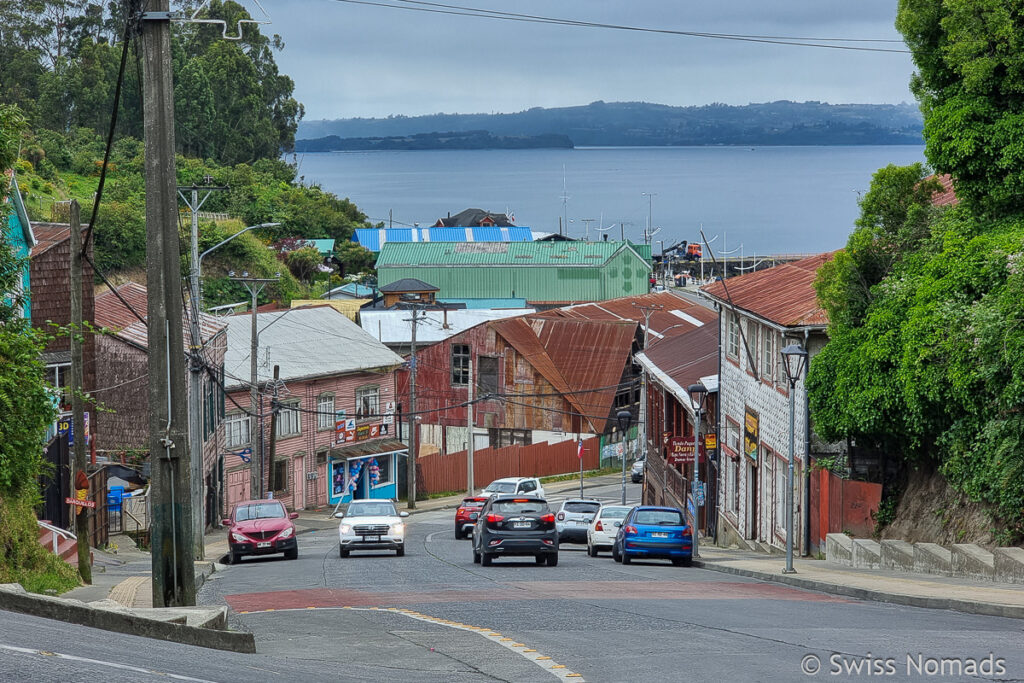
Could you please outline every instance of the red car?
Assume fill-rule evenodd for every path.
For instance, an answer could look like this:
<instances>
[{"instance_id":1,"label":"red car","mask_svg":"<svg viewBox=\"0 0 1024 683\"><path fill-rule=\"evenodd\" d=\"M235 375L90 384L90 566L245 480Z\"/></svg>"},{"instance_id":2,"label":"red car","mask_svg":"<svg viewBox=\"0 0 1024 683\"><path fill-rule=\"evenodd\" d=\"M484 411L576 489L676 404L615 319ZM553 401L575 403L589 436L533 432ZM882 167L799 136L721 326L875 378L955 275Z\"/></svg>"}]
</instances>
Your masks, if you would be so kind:
<instances>
[{"instance_id":1,"label":"red car","mask_svg":"<svg viewBox=\"0 0 1024 683\"><path fill-rule=\"evenodd\" d=\"M298 555L295 526L291 520L298 518L298 513L288 513L283 504L275 500L251 500L238 503L235 507L231 519L223 519L223 524L228 527L229 553L229 563L236 564L244 555L259 555L283 553L286 559L296 559Z\"/></svg>"},{"instance_id":2,"label":"red car","mask_svg":"<svg viewBox=\"0 0 1024 683\"><path fill-rule=\"evenodd\" d=\"M487 497L465 497L456 511L455 518L455 539L461 539L467 536L470 529L474 527L480 510L489 498Z\"/></svg>"}]
</instances>

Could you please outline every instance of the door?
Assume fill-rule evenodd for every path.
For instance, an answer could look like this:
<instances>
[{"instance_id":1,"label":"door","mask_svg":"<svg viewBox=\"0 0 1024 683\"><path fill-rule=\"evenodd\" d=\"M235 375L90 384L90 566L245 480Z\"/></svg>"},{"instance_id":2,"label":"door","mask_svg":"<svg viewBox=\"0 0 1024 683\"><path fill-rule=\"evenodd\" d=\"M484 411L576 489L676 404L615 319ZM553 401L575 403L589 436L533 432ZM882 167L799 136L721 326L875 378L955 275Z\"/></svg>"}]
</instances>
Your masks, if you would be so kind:
<instances>
[{"instance_id":1,"label":"door","mask_svg":"<svg viewBox=\"0 0 1024 683\"><path fill-rule=\"evenodd\" d=\"M746 520L745 538L749 540L756 540L757 536L758 518L758 500L759 496L758 487L757 469L749 460L746 464L747 471L746 502L747 513Z\"/></svg>"}]
</instances>

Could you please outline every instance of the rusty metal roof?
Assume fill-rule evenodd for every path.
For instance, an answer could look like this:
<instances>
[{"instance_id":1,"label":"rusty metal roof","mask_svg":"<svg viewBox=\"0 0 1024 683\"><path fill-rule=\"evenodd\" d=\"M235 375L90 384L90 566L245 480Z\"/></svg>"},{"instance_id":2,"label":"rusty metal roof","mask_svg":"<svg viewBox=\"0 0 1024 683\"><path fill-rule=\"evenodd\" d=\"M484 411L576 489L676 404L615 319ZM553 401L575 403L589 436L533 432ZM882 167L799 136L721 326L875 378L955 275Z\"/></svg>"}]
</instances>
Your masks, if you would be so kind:
<instances>
[{"instance_id":1,"label":"rusty metal roof","mask_svg":"<svg viewBox=\"0 0 1024 683\"><path fill-rule=\"evenodd\" d=\"M634 321L610 320L569 320L550 316L532 315L492 322L490 327L528 360L533 367L590 423L595 433L603 432L632 349L637 326Z\"/></svg>"},{"instance_id":2,"label":"rusty metal roof","mask_svg":"<svg viewBox=\"0 0 1024 683\"><path fill-rule=\"evenodd\" d=\"M717 281L700 289L702 293L728 307L739 309L785 327L817 326L826 327L829 321L826 312L819 306L813 285L818 269L825 263L831 260L836 251L816 255L789 263L785 263L763 270Z\"/></svg>"},{"instance_id":3,"label":"rusty metal roof","mask_svg":"<svg viewBox=\"0 0 1024 683\"><path fill-rule=\"evenodd\" d=\"M719 351L718 344L718 326L707 325L666 339L651 345L644 354L648 361L676 384L684 390L704 377L718 374Z\"/></svg>"},{"instance_id":4,"label":"rusty metal roof","mask_svg":"<svg viewBox=\"0 0 1024 683\"><path fill-rule=\"evenodd\" d=\"M31 250L31 257L35 258L45 252L64 241L69 239L70 235L70 224L63 223L33 222L32 227L33 233L36 239L36 243ZM86 224L79 227L84 234L88 228Z\"/></svg>"},{"instance_id":5,"label":"rusty metal roof","mask_svg":"<svg viewBox=\"0 0 1024 683\"><path fill-rule=\"evenodd\" d=\"M95 321L97 326L111 330L115 336L144 348L148 347L147 328L136 316L109 288L95 297ZM119 295L143 318L147 318L147 291L144 286L130 281L116 288ZM227 327L221 319L202 313L200 319L200 336L204 342L211 339ZM183 323L186 334L186 345L189 337L188 320Z\"/></svg>"},{"instance_id":6,"label":"rusty metal roof","mask_svg":"<svg viewBox=\"0 0 1024 683\"><path fill-rule=\"evenodd\" d=\"M716 312L701 304L685 299L670 292L660 292L636 296L624 297L598 302L580 304L548 310L538 316L598 321L603 320L626 320L640 323L643 331L644 317L644 308L661 307L650 315L649 345L663 338L679 335L716 321L718 317Z\"/></svg>"}]
</instances>

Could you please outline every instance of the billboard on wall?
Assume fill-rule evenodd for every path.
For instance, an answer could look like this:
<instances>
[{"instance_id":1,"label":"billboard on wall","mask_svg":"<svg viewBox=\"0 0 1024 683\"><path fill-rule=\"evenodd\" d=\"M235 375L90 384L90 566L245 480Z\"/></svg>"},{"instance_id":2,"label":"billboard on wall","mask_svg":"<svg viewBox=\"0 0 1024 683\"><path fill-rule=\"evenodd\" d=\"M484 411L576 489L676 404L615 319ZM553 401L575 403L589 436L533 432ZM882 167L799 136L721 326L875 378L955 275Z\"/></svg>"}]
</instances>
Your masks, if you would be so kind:
<instances>
[{"instance_id":1,"label":"billboard on wall","mask_svg":"<svg viewBox=\"0 0 1024 683\"><path fill-rule=\"evenodd\" d=\"M756 463L758 459L759 431L759 414L749 408L746 407L744 423L744 453Z\"/></svg>"},{"instance_id":2,"label":"billboard on wall","mask_svg":"<svg viewBox=\"0 0 1024 683\"><path fill-rule=\"evenodd\" d=\"M673 436L669 439L668 446L668 461L669 465L690 464L694 462L694 437ZM704 449L701 449L699 455L700 462L704 462L706 457Z\"/></svg>"},{"instance_id":3,"label":"billboard on wall","mask_svg":"<svg viewBox=\"0 0 1024 683\"><path fill-rule=\"evenodd\" d=\"M389 425L383 423L361 424L357 425L355 418L349 418L336 421L335 428L335 444L346 444L376 438L390 433Z\"/></svg>"}]
</instances>

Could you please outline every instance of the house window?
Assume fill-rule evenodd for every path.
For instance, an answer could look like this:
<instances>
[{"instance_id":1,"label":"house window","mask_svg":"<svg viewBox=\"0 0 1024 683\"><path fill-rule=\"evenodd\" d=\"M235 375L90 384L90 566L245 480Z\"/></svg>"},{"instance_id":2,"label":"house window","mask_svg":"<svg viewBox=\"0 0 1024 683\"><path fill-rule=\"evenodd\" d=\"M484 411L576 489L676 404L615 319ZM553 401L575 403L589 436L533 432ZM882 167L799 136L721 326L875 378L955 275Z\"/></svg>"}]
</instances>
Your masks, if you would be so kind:
<instances>
[{"instance_id":1,"label":"house window","mask_svg":"<svg viewBox=\"0 0 1024 683\"><path fill-rule=\"evenodd\" d=\"M729 471L731 482L731 495L728 500L730 510L738 516L740 495L740 461L729 458Z\"/></svg>"},{"instance_id":2,"label":"house window","mask_svg":"<svg viewBox=\"0 0 1024 683\"><path fill-rule=\"evenodd\" d=\"M478 361L479 367L477 389L479 395L498 393L498 358L489 356L479 356Z\"/></svg>"},{"instance_id":3,"label":"house window","mask_svg":"<svg viewBox=\"0 0 1024 683\"><path fill-rule=\"evenodd\" d=\"M738 318L736 313L729 313L727 316L727 356L733 359L738 359L739 351L739 335Z\"/></svg>"},{"instance_id":4,"label":"house window","mask_svg":"<svg viewBox=\"0 0 1024 683\"><path fill-rule=\"evenodd\" d=\"M289 483L288 479L289 469L288 467L289 459L277 459L273 465L274 469L273 476L274 474L275 491L285 491L289 490Z\"/></svg>"},{"instance_id":5,"label":"house window","mask_svg":"<svg viewBox=\"0 0 1024 683\"><path fill-rule=\"evenodd\" d=\"M392 479L392 455L386 455L375 458L379 469L379 480L377 485L382 485L391 483Z\"/></svg>"},{"instance_id":6,"label":"house window","mask_svg":"<svg viewBox=\"0 0 1024 683\"><path fill-rule=\"evenodd\" d=\"M326 466L327 462L327 451L323 450L316 453L316 462L315 460L317 466Z\"/></svg>"},{"instance_id":7,"label":"house window","mask_svg":"<svg viewBox=\"0 0 1024 683\"><path fill-rule=\"evenodd\" d=\"M766 382L770 383L774 383L775 379L774 371L777 363L776 357L777 337L772 329L765 327L763 331L763 356L762 367L763 375L762 379Z\"/></svg>"},{"instance_id":8,"label":"house window","mask_svg":"<svg viewBox=\"0 0 1024 683\"><path fill-rule=\"evenodd\" d=\"M451 383L455 386L467 386L469 378L470 347L466 344L451 344Z\"/></svg>"},{"instance_id":9,"label":"house window","mask_svg":"<svg viewBox=\"0 0 1024 683\"><path fill-rule=\"evenodd\" d=\"M284 438L301 434L301 417L299 409L299 400L280 402L280 408L277 417L277 432L278 438Z\"/></svg>"},{"instance_id":10,"label":"house window","mask_svg":"<svg viewBox=\"0 0 1024 683\"><path fill-rule=\"evenodd\" d=\"M740 342L743 346L742 353L744 360L740 363L747 365L746 369L749 373L756 374L757 370L756 364L758 359L758 325L747 319L743 319L740 324L743 333Z\"/></svg>"},{"instance_id":11,"label":"house window","mask_svg":"<svg viewBox=\"0 0 1024 683\"><path fill-rule=\"evenodd\" d=\"M71 410L71 398L70 389L71 367L70 363L62 364L47 365L46 372L47 381L56 389L60 404L59 409L63 412L67 412Z\"/></svg>"},{"instance_id":12,"label":"house window","mask_svg":"<svg viewBox=\"0 0 1024 683\"><path fill-rule=\"evenodd\" d=\"M335 426L335 406L334 394L321 394L317 400L317 427L319 431L329 430L333 430Z\"/></svg>"},{"instance_id":13,"label":"house window","mask_svg":"<svg viewBox=\"0 0 1024 683\"><path fill-rule=\"evenodd\" d=\"M740 431L739 424L730 418L726 418L725 425L726 434L725 437L725 446L733 453L738 455L740 452L740 442L739 435Z\"/></svg>"},{"instance_id":14,"label":"house window","mask_svg":"<svg viewBox=\"0 0 1024 683\"><path fill-rule=\"evenodd\" d=\"M379 417L379 386L368 386L357 389L355 397L356 401L356 415L357 419L363 419Z\"/></svg>"},{"instance_id":15,"label":"house window","mask_svg":"<svg viewBox=\"0 0 1024 683\"><path fill-rule=\"evenodd\" d=\"M492 428L488 430L489 436L489 444L490 448L499 448L512 445L530 445L532 442L532 434L530 430L505 429Z\"/></svg>"},{"instance_id":16,"label":"house window","mask_svg":"<svg viewBox=\"0 0 1024 683\"><path fill-rule=\"evenodd\" d=\"M231 413L226 416L225 423L225 432L226 444L228 448L244 446L250 444L250 418L247 414L240 413Z\"/></svg>"},{"instance_id":17,"label":"house window","mask_svg":"<svg viewBox=\"0 0 1024 683\"><path fill-rule=\"evenodd\" d=\"M786 492L787 488L786 483L788 467L788 463L784 462L781 458L774 459L775 469L774 473L775 485L775 519L776 533L784 536L787 527L786 518Z\"/></svg>"}]
</instances>

